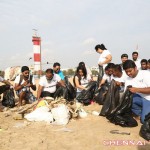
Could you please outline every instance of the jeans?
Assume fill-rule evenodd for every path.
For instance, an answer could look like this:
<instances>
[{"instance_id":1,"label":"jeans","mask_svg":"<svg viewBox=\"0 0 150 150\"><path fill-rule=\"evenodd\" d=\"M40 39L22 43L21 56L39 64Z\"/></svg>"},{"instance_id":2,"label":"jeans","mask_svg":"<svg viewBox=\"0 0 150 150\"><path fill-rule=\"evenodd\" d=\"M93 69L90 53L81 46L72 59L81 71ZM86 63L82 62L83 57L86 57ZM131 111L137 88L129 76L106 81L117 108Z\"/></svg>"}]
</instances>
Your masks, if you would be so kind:
<instances>
[{"instance_id":1,"label":"jeans","mask_svg":"<svg viewBox=\"0 0 150 150\"><path fill-rule=\"evenodd\" d=\"M144 98L137 94L134 94L133 97L132 108L132 112L141 117L141 123L144 123L145 116L150 112L150 101L145 99L146 98Z\"/></svg>"}]
</instances>

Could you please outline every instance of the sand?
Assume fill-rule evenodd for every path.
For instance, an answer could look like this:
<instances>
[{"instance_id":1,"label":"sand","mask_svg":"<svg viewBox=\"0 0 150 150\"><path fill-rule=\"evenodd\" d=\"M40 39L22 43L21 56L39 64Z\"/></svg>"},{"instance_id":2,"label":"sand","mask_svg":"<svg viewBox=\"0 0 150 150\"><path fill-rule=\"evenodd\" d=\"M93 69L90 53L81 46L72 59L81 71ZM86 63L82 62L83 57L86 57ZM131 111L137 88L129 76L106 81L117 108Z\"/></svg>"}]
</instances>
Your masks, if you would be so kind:
<instances>
[{"instance_id":1,"label":"sand","mask_svg":"<svg viewBox=\"0 0 150 150\"><path fill-rule=\"evenodd\" d=\"M0 150L58 150L77 150L75 149L84 150L101 150L105 149L116 150L146 150L150 149L150 143L146 142L143 138L139 136L139 132L141 124L138 120L138 126L133 128L125 128L115 125L111 123L104 117L93 115L90 112L86 118L74 119L70 120L70 122L65 126L61 126L48 124L44 122L29 122L26 120L14 120L11 113L6 115L4 112L0 112ZM88 111L88 112L95 111L99 112L102 107L95 103L88 106L84 106L84 109ZM119 130L119 132L123 132L130 133L130 135L122 134L113 134L109 132L113 130ZM131 140L133 144L126 145ZM36 95L36 92L33 93Z\"/></svg>"}]
</instances>

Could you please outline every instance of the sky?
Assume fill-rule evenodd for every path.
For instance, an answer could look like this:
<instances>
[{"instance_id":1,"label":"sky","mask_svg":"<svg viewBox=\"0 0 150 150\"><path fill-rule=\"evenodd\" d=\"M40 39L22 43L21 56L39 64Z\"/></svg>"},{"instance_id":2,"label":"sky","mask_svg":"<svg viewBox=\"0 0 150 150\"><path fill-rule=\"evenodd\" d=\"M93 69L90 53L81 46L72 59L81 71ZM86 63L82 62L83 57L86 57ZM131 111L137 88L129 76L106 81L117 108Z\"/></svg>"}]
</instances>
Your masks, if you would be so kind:
<instances>
[{"instance_id":1,"label":"sky","mask_svg":"<svg viewBox=\"0 0 150 150\"><path fill-rule=\"evenodd\" d=\"M41 37L42 67L44 69L51 67L54 62L58 62L61 64L61 68L72 68L77 66L80 61L84 61L87 66L97 66L99 55L94 49L97 44L104 44L107 49L111 52L113 58L111 62L117 63L121 63L120 57L122 53L127 53L130 59L133 51L135 51L138 44L139 59L140 58L150 59L149 53L150 47L150 1L146 0L0 0L0 70L3 70L8 67L13 66L34 65L33 59L29 60L30 57L33 57L33 45L32 41L33 29L38 29L37 34ZM49 65L45 63L49 61Z\"/></svg>"}]
</instances>

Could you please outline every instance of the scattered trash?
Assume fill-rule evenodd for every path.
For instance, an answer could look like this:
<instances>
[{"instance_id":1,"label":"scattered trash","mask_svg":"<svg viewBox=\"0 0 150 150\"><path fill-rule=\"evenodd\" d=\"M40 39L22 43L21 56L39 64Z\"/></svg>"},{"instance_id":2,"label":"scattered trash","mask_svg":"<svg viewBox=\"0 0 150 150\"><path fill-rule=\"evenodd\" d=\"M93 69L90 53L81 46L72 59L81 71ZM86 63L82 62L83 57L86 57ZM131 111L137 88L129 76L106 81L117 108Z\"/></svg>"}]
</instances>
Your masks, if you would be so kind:
<instances>
[{"instance_id":1,"label":"scattered trash","mask_svg":"<svg viewBox=\"0 0 150 150\"><path fill-rule=\"evenodd\" d=\"M20 114L16 112L15 112L13 116L13 119L18 120L22 120L24 118L24 114Z\"/></svg>"},{"instance_id":2,"label":"scattered trash","mask_svg":"<svg viewBox=\"0 0 150 150\"><path fill-rule=\"evenodd\" d=\"M8 111L3 112L5 117L11 116L11 111L8 110Z\"/></svg>"},{"instance_id":3,"label":"scattered trash","mask_svg":"<svg viewBox=\"0 0 150 150\"><path fill-rule=\"evenodd\" d=\"M97 111L92 111L92 114L96 116L99 116L100 112L99 114Z\"/></svg>"},{"instance_id":4,"label":"scattered trash","mask_svg":"<svg viewBox=\"0 0 150 150\"><path fill-rule=\"evenodd\" d=\"M25 122L19 122L17 123L12 127L14 127L19 128L24 127L27 125L23 123Z\"/></svg>"},{"instance_id":5,"label":"scattered trash","mask_svg":"<svg viewBox=\"0 0 150 150\"><path fill-rule=\"evenodd\" d=\"M73 132L73 130L68 128L59 128L61 129L53 130L54 131L60 131L69 132Z\"/></svg>"},{"instance_id":6,"label":"scattered trash","mask_svg":"<svg viewBox=\"0 0 150 150\"><path fill-rule=\"evenodd\" d=\"M127 132L119 132L119 130L111 130L110 133L115 134L116 134L129 135L131 134Z\"/></svg>"},{"instance_id":7,"label":"scattered trash","mask_svg":"<svg viewBox=\"0 0 150 150\"><path fill-rule=\"evenodd\" d=\"M87 117L87 112L86 112L81 108L79 111L79 115L82 119L83 118Z\"/></svg>"}]
</instances>

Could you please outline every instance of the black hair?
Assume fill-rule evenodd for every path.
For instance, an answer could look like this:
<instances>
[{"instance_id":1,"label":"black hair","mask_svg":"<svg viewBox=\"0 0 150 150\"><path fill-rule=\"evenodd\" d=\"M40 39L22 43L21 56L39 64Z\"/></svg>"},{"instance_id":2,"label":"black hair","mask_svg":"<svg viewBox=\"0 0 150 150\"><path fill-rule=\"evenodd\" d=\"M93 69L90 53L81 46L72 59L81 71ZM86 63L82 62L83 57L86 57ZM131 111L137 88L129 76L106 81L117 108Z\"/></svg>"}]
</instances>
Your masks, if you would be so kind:
<instances>
[{"instance_id":1,"label":"black hair","mask_svg":"<svg viewBox=\"0 0 150 150\"><path fill-rule=\"evenodd\" d=\"M60 66L60 63L56 62L53 64L53 67Z\"/></svg>"},{"instance_id":2,"label":"black hair","mask_svg":"<svg viewBox=\"0 0 150 150\"><path fill-rule=\"evenodd\" d=\"M137 53L136 51L132 53L132 55L137 54L138 56L138 51Z\"/></svg>"},{"instance_id":3,"label":"black hair","mask_svg":"<svg viewBox=\"0 0 150 150\"><path fill-rule=\"evenodd\" d=\"M80 62L78 66L85 66L85 63L84 62Z\"/></svg>"},{"instance_id":4,"label":"black hair","mask_svg":"<svg viewBox=\"0 0 150 150\"><path fill-rule=\"evenodd\" d=\"M107 67L107 70L111 68L114 68L115 64L113 63L108 63L106 67Z\"/></svg>"},{"instance_id":5,"label":"black hair","mask_svg":"<svg viewBox=\"0 0 150 150\"><path fill-rule=\"evenodd\" d=\"M122 53L121 58L126 57L128 58L128 55L127 54L123 54Z\"/></svg>"},{"instance_id":6,"label":"black hair","mask_svg":"<svg viewBox=\"0 0 150 150\"><path fill-rule=\"evenodd\" d=\"M81 76L79 74L79 70L82 70L84 78L88 77L87 76L87 72L85 67L83 66L78 66L74 77L73 80L74 85L76 86L75 80L75 76L77 76L79 80L79 84L81 84L80 80L81 82Z\"/></svg>"},{"instance_id":7,"label":"black hair","mask_svg":"<svg viewBox=\"0 0 150 150\"><path fill-rule=\"evenodd\" d=\"M113 69L118 71L121 72L122 72L122 68L120 64L115 64L113 67Z\"/></svg>"},{"instance_id":8,"label":"black hair","mask_svg":"<svg viewBox=\"0 0 150 150\"><path fill-rule=\"evenodd\" d=\"M142 58L141 63L146 63L147 65L148 61L146 59L143 59Z\"/></svg>"},{"instance_id":9,"label":"black hair","mask_svg":"<svg viewBox=\"0 0 150 150\"><path fill-rule=\"evenodd\" d=\"M108 50L106 49L104 44L99 44L95 46L95 50L97 51L99 49L104 50Z\"/></svg>"},{"instance_id":10,"label":"black hair","mask_svg":"<svg viewBox=\"0 0 150 150\"><path fill-rule=\"evenodd\" d=\"M48 69L44 72L49 73L53 74L53 69L50 68Z\"/></svg>"},{"instance_id":11,"label":"black hair","mask_svg":"<svg viewBox=\"0 0 150 150\"><path fill-rule=\"evenodd\" d=\"M148 63L150 63L150 59L149 58Z\"/></svg>"},{"instance_id":12,"label":"black hair","mask_svg":"<svg viewBox=\"0 0 150 150\"><path fill-rule=\"evenodd\" d=\"M135 68L136 67L136 63L135 65L134 61L130 60L128 60L124 62L123 65L123 69L125 70L131 68Z\"/></svg>"},{"instance_id":13,"label":"black hair","mask_svg":"<svg viewBox=\"0 0 150 150\"><path fill-rule=\"evenodd\" d=\"M29 71L29 67L27 66L22 66L21 71L21 72L28 71Z\"/></svg>"}]
</instances>

